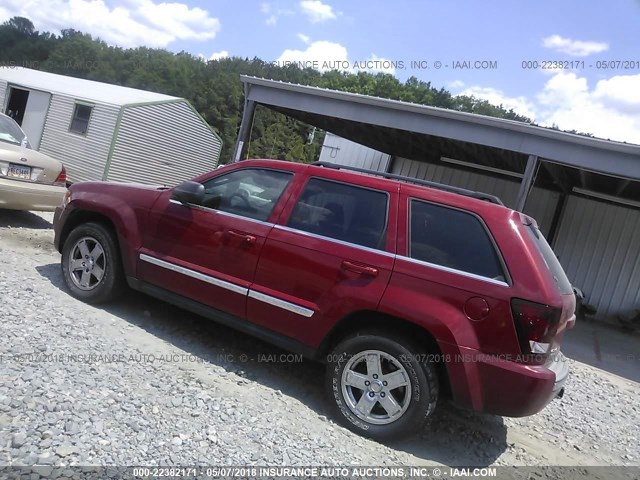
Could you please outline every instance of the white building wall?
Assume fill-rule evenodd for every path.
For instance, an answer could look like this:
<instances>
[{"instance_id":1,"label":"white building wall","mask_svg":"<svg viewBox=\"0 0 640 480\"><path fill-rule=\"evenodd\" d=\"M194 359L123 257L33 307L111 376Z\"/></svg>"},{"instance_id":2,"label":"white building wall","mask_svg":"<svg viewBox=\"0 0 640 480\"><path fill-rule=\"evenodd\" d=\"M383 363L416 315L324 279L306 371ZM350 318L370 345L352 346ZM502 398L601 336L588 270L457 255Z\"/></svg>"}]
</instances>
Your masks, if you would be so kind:
<instances>
[{"instance_id":1,"label":"white building wall","mask_svg":"<svg viewBox=\"0 0 640 480\"><path fill-rule=\"evenodd\" d=\"M107 180L173 185L200 175L216 168L221 152L222 142L184 100L179 102L125 107L123 112L107 174Z\"/></svg>"},{"instance_id":2,"label":"white building wall","mask_svg":"<svg viewBox=\"0 0 640 480\"><path fill-rule=\"evenodd\" d=\"M0 79L0 111L1 113L5 113L6 109L6 103L8 99L6 98L8 87L8 83L5 81Z\"/></svg>"},{"instance_id":3,"label":"white building wall","mask_svg":"<svg viewBox=\"0 0 640 480\"><path fill-rule=\"evenodd\" d=\"M371 169L378 171L387 171L389 165L390 159L389 155L345 139L327 131L320 155L320 161L327 162L338 163L355 167Z\"/></svg>"},{"instance_id":4,"label":"white building wall","mask_svg":"<svg viewBox=\"0 0 640 480\"><path fill-rule=\"evenodd\" d=\"M69 129L76 102L74 98L53 93L40 145L40 151L62 162L67 170L67 179L72 182L95 180L101 180L104 170L115 128L120 107L109 105L96 104L93 109L86 136L70 132Z\"/></svg>"}]
</instances>

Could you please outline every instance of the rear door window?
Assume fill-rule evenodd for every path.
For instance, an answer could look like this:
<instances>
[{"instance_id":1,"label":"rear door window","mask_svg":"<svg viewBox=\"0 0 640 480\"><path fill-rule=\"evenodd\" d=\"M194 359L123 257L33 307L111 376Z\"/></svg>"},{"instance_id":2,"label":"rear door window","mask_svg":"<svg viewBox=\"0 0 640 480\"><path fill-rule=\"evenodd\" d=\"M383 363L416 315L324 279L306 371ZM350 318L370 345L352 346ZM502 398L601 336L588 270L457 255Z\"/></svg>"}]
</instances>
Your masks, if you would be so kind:
<instances>
[{"instance_id":1,"label":"rear door window","mask_svg":"<svg viewBox=\"0 0 640 480\"><path fill-rule=\"evenodd\" d=\"M410 211L409 254L411 258L432 264L467 273L499 281L506 282L505 272L492 240L486 228L479 218L472 214L459 210L417 200L411 200Z\"/></svg>"},{"instance_id":2,"label":"rear door window","mask_svg":"<svg viewBox=\"0 0 640 480\"><path fill-rule=\"evenodd\" d=\"M547 267L551 273L556 283L561 294L565 295L569 294L573 294L572 286L563 269L557 257L543 235L538 228L533 225L527 225L526 228L532 238L534 243L541 254Z\"/></svg>"},{"instance_id":3,"label":"rear door window","mask_svg":"<svg viewBox=\"0 0 640 480\"><path fill-rule=\"evenodd\" d=\"M296 229L371 248L384 249L388 204L388 193L317 178L311 178L305 187L298 200L291 215L288 226Z\"/></svg>"}]
</instances>

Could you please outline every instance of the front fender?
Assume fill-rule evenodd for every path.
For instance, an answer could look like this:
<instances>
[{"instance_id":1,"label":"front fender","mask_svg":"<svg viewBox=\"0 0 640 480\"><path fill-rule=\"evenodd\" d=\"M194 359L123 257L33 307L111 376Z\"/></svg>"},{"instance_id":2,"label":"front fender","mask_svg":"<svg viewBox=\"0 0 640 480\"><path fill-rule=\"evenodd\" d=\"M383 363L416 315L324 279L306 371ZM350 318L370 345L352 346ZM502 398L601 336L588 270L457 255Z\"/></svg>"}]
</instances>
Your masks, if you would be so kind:
<instances>
[{"instance_id":1,"label":"front fender","mask_svg":"<svg viewBox=\"0 0 640 480\"><path fill-rule=\"evenodd\" d=\"M96 219L106 219L111 223L115 231L120 249L123 265L126 275L136 277L136 253L142 245L145 228L148 221L149 212L158 197L163 192L149 189L137 189L122 185L103 185L104 191L99 191L95 188L90 188L88 184L76 184L71 187L71 200L58 217L56 224L56 241L62 250L61 239L79 224Z\"/></svg>"}]
</instances>

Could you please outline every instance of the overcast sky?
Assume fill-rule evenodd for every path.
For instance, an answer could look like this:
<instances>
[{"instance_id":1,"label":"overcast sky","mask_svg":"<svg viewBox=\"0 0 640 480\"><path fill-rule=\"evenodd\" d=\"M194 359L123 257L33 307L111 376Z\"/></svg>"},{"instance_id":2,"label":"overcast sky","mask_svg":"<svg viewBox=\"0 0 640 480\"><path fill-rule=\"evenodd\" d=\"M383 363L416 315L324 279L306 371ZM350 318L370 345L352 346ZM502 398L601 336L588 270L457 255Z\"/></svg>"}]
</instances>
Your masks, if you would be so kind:
<instances>
[{"instance_id":1,"label":"overcast sky","mask_svg":"<svg viewBox=\"0 0 640 480\"><path fill-rule=\"evenodd\" d=\"M165 3L159 0L3 0L0 6L0 22L17 15L31 18L37 29L58 32L64 28L74 28L101 38L110 44L126 47L144 46L165 48L175 52L185 50L209 60L226 56L257 57L267 61L300 61L319 69L337 66L351 70L363 69L387 71L404 80L412 75L457 94L473 94L528 116L540 124L593 133L600 137L640 144L640 0L613 0L606 2L576 0L521 2L510 0L452 0L435 2L426 0L285 0L275 1L225 0L177 0ZM561 61L564 69L553 68L553 61Z\"/></svg>"}]
</instances>

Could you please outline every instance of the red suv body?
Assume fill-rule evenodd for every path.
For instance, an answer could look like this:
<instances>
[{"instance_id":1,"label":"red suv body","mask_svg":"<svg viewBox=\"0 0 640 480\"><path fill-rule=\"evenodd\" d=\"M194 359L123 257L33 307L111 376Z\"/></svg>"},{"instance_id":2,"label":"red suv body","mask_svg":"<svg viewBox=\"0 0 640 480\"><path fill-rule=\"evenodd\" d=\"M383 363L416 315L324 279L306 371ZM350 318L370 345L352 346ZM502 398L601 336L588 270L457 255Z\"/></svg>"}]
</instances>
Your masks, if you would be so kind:
<instances>
[{"instance_id":1,"label":"red suv body","mask_svg":"<svg viewBox=\"0 0 640 480\"><path fill-rule=\"evenodd\" d=\"M97 182L71 185L66 202L55 213L55 244L60 253L66 282L74 296L93 303L109 300L126 284L136 289L329 364L326 384L338 416L351 429L379 439L416 429L433 410L438 397L449 396L456 403L475 410L509 416L534 415L562 391L569 369L558 348L564 331L574 323L575 298L569 282L533 219L475 194L446 187L430 188L412 183L335 168L267 160L251 160L228 165L172 189Z\"/></svg>"}]
</instances>

